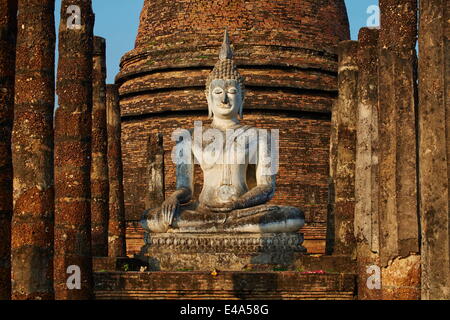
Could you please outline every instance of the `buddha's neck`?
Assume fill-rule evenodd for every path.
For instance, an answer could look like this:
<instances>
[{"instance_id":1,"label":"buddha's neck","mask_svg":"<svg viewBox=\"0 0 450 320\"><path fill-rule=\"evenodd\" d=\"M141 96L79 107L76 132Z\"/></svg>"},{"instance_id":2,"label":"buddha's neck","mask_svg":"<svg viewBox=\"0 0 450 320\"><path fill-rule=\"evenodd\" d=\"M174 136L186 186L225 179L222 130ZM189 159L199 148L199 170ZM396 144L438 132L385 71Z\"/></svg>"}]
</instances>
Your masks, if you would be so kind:
<instances>
[{"instance_id":1,"label":"buddha's neck","mask_svg":"<svg viewBox=\"0 0 450 320\"><path fill-rule=\"evenodd\" d=\"M236 118L226 119L215 117L214 118L211 125L212 127L217 128L223 130L230 129L236 127L240 123L238 119Z\"/></svg>"}]
</instances>

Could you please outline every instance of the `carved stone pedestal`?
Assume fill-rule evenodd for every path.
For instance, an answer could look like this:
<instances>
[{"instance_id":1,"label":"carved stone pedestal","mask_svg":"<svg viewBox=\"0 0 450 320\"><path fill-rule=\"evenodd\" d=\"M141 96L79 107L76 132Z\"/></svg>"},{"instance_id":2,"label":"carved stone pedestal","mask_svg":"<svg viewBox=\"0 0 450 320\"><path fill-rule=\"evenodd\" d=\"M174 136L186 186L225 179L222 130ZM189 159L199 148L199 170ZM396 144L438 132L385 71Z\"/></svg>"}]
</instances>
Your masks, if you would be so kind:
<instances>
[{"instance_id":1,"label":"carved stone pedestal","mask_svg":"<svg viewBox=\"0 0 450 320\"><path fill-rule=\"evenodd\" d=\"M216 269L233 271L250 270L266 270L271 271L277 268L289 270L295 270L296 261L307 251L302 245L303 241L303 234L297 233L257 234L206 234L184 233L167 233L163 234L145 234L145 243L138 258L149 264L149 271L204 271Z\"/></svg>"}]
</instances>

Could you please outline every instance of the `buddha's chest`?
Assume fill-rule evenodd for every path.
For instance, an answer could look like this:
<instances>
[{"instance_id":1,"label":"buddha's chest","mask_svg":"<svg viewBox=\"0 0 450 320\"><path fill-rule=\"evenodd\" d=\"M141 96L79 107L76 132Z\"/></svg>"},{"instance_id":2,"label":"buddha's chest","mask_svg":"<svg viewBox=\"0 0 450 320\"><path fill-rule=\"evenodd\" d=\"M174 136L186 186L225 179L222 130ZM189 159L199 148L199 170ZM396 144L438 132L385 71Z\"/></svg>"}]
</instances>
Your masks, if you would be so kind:
<instances>
[{"instance_id":1,"label":"buddha's chest","mask_svg":"<svg viewBox=\"0 0 450 320\"><path fill-rule=\"evenodd\" d=\"M204 138L200 141L194 141L193 146L193 151L196 164L200 164L203 170L208 170L214 168L222 167L224 165L231 167L239 171L249 164L256 164L257 159L258 147L257 140L244 134L228 137L221 132L220 134Z\"/></svg>"}]
</instances>

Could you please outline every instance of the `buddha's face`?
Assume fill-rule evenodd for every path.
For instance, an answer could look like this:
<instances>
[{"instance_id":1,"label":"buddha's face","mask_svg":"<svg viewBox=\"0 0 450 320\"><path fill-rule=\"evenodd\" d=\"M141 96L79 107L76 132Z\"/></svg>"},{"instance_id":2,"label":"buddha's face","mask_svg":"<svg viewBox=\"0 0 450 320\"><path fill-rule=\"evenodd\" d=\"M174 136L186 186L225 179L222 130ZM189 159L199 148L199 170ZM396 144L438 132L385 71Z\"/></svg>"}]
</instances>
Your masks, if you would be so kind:
<instances>
[{"instance_id":1,"label":"buddha's face","mask_svg":"<svg viewBox=\"0 0 450 320\"><path fill-rule=\"evenodd\" d=\"M229 119L236 118L239 114L243 102L242 96L242 92L238 81L234 80L213 80L210 85L210 91L208 99L208 103L210 110L215 116L224 119Z\"/></svg>"}]
</instances>

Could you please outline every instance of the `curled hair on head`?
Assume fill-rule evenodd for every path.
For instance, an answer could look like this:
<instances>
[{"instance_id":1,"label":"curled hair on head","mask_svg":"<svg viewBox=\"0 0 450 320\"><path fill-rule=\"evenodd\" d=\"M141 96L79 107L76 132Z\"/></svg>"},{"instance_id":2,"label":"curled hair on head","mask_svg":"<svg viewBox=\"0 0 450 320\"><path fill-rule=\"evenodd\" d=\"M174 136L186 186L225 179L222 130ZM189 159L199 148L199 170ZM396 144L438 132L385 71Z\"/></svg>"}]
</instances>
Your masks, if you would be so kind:
<instances>
[{"instance_id":1,"label":"curled hair on head","mask_svg":"<svg viewBox=\"0 0 450 320\"><path fill-rule=\"evenodd\" d=\"M206 94L209 94L210 88L212 81L217 80L235 80L237 81L244 96L245 87L244 82L244 78L241 76L232 60L226 59L228 60L219 60L216 64L213 70L208 77L206 84Z\"/></svg>"}]
</instances>

